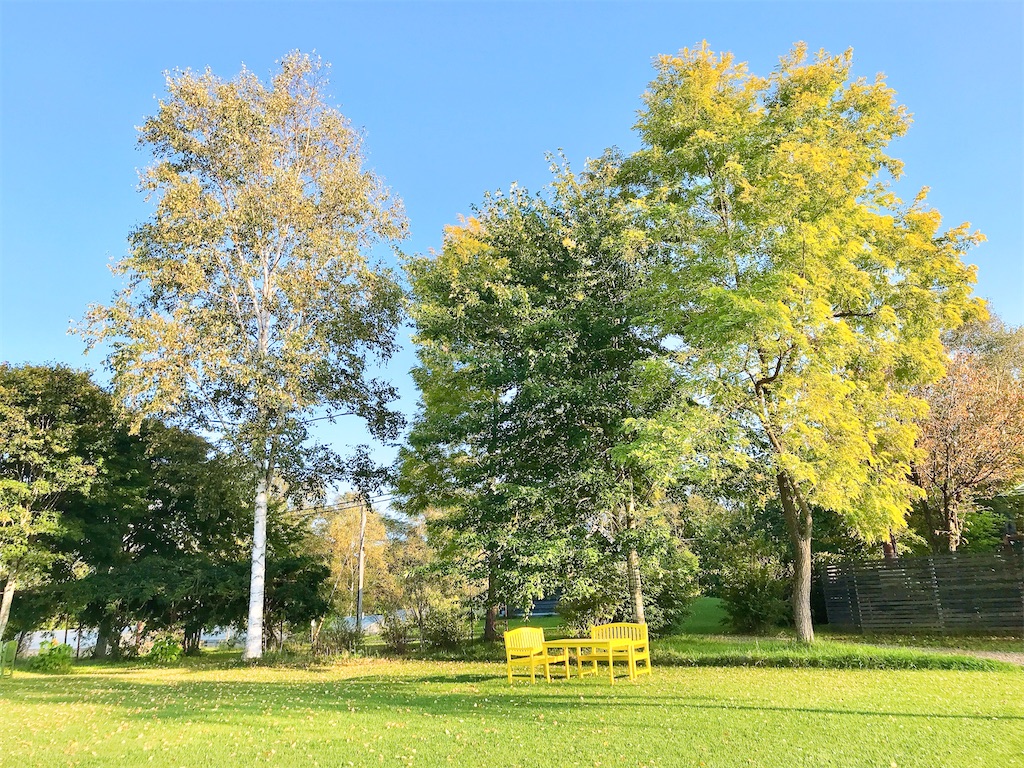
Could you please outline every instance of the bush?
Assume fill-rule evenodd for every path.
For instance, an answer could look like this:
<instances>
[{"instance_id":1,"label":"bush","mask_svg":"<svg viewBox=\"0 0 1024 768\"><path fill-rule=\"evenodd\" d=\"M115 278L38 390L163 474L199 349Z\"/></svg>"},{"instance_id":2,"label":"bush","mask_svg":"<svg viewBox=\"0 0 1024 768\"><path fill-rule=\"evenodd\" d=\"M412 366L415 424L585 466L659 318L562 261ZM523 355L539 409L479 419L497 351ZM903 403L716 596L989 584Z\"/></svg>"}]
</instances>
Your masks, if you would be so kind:
<instances>
[{"instance_id":1,"label":"bush","mask_svg":"<svg viewBox=\"0 0 1024 768\"><path fill-rule=\"evenodd\" d=\"M645 616L649 631L655 635L669 633L688 616L693 602L699 595L698 574L698 558L687 549L671 542L659 558L651 560L642 571L643 585L646 599Z\"/></svg>"},{"instance_id":2,"label":"bush","mask_svg":"<svg viewBox=\"0 0 1024 768\"><path fill-rule=\"evenodd\" d=\"M362 641L362 634L356 631L355 621L337 617L329 620L322 628L317 638L314 650L315 654L322 655L351 653L359 647Z\"/></svg>"},{"instance_id":3,"label":"bush","mask_svg":"<svg viewBox=\"0 0 1024 768\"><path fill-rule=\"evenodd\" d=\"M48 640L41 644L38 655L32 658L30 665L31 671L51 674L65 674L70 673L73 665L73 657L74 651L70 645Z\"/></svg>"},{"instance_id":4,"label":"bush","mask_svg":"<svg viewBox=\"0 0 1024 768\"><path fill-rule=\"evenodd\" d=\"M181 645L173 635L166 634L160 636L155 639L149 651L144 658L147 662L153 663L164 664L174 663L180 660L183 652Z\"/></svg>"},{"instance_id":5,"label":"bush","mask_svg":"<svg viewBox=\"0 0 1024 768\"><path fill-rule=\"evenodd\" d=\"M434 647L451 648L457 645L466 637L467 621L465 614L456 604L433 607L424 617L422 642Z\"/></svg>"},{"instance_id":6,"label":"bush","mask_svg":"<svg viewBox=\"0 0 1024 768\"><path fill-rule=\"evenodd\" d=\"M111 656L120 661L127 661L135 659L140 656L140 650L133 639L129 640L121 639L118 644L117 653Z\"/></svg>"},{"instance_id":7,"label":"bush","mask_svg":"<svg viewBox=\"0 0 1024 768\"><path fill-rule=\"evenodd\" d=\"M721 596L732 627L737 632L763 633L785 625L790 621L790 608L787 598L790 576L790 570L780 555L764 542L756 539L729 547L723 559Z\"/></svg>"},{"instance_id":8,"label":"bush","mask_svg":"<svg viewBox=\"0 0 1024 768\"><path fill-rule=\"evenodd\" d=\"M396 613L387 613L382 617L380 625L380 636L387 648L392 651L401 654L406 653L412 641L415 623L409 619Z\"/></svg>"}]
</instances>

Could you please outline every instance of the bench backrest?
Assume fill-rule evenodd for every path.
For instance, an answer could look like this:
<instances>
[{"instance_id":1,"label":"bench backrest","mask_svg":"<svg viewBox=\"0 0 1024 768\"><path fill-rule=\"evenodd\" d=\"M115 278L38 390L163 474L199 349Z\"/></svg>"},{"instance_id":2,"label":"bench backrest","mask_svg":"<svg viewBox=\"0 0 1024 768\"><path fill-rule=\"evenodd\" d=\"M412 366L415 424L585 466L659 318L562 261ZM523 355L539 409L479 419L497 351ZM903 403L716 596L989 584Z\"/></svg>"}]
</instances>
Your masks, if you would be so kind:
<instances>
[{"instance_id":1,"label":"bench backrest","mask_svg":"<svg viewBox=\"0 0 1024 768\"><path fill-rule=\"evenodd\" d=\"M504 632L504 640L506 651L510 653L522 654L539 652L543 651L544 633L541 627L522 627Z\"/></svg>"},{"instance_id":2,"label":"bench backrest","mask_svg":"<svg viewBox=\"0 0 1024 768\"><path fill-rule=\"evenodd\" d=\"M615 639L626 639L637 641L648 642L648 628L646 624L621 622L595 626L591 628L591 638L604 640Z\"/></svg>"}]
</instances>

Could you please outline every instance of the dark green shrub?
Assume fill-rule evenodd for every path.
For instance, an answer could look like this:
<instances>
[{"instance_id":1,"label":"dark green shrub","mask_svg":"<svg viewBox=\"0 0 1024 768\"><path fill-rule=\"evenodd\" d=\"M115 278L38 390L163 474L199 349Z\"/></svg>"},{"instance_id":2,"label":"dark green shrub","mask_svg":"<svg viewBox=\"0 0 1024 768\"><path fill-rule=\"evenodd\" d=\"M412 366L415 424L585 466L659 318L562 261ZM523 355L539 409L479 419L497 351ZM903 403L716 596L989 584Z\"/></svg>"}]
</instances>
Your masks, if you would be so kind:
<instances>
[{"instance_id":1,"label":"dark green shrub","mask_svg":"<svg viewBox=\"0 0 1024 768\"><path fill-rule=\"evenodd\" d=\"M643 587L645 594L645 617L651 635L668 634L688 616L693 602L700 594L698 579L699 565L697 557L687 549L671 542L659 557L650 559L642 568Z\"/></svg>"},{"instance_id":2,"label":"dark green shrub","mask_svg":"<svg viewBox=\"0 0 1024 768\"><path fill-rule=\"evenodd\" d=\"M559 601L557 612L575 635L588 635L591 626L616 621L633 621L632 597L629 593L625 565L620 554L601 553L581 562L578 572L569 582ZM641 576L646 622L651 633L655 635L668 632L688 615L691 604L699 594L697 557L689 550L666 538L648 544L648 552L641 560Z\"/></svg>"},{"instance_id":3,"label":"dark green shrub","mask_svg":"<svg viewBox=\"0 0 1024 768\"><path fill-rule=\"evenodd\" d=\"M564 622L576 636L587 636L592 626L610 622L621 616L622 606L629 603L629 596L626 590L623 576L615 567L607 567L603 569L593 571L585 578L577 578L572 581L559 600L557 609Z\"/></svg>"},{"instance_id":4,"label":"dark green shrub","mask_svg":"<svg viewBox=\"0 0 1024 768\"><path fill-rule=\"evenodd\" d=\"M41 644L38 655L32 658L29 666L31 671L50 674L65 674L70 673L73 665L73 657L74 651L70 645L48 640Z\"/></svg>"}]
</instances>

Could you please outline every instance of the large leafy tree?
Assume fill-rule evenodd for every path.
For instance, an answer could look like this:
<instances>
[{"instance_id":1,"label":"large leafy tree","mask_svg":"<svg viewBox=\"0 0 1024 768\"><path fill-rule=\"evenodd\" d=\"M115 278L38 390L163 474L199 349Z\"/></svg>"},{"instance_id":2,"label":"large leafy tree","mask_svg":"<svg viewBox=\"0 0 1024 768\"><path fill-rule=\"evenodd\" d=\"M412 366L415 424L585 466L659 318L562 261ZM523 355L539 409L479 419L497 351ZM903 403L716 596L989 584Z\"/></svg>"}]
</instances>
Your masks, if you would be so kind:
<instances>
[{"instance_id":1,"label":"large leafy tree","mask_svg":"<svg viewBox=\"0 0 1024 768\"><path fill-rule=\"evenodd\" d=\"M1024 481L1024 328L1008 328L996 317L987 321L972 323L946 339L951 358L944 377L919 392L929 405L928 416L923 420L919 442L921 453L914 465L913 478L925 492L915 505L917 521L933 551L956 551L962 542L964 529L979 501L1011 490Z\"/></svg>"},{"instance_id":2,"label":"large leafy tree","mask_svg":"<svg viewBox=\"0 0 1024 768\"><path fill-rule=\"evenodd\" d=\"M658 412L672 390L672 371L655 360L660 341L648 334L651 265L645 243L612 190L617 160L612 155L591 164L583 175L559 168L547 194L533 197L518 189L485 201L479 221L450 232L441 255L410 264L421 368L416 373L425 405L409 443L422 461L406 463L406 476L448 485L463 496L455 529L488 536L480 549L500 574L509 570L502 552L527 552L535 558L561 541L563 554L580 547L596 548L604 561L618 561L628 582L631 611L642 622L645 616L640 561L654 527L646 525L655 497L668 479L631 451L635 421ZM552 562L540 563L550 573Z\"/></svg>"},{"instance_id":3,"label":"large leafy tree","mask_svg":"<svg viewBox=\"0 0 1024 768\"><path fill-rule=\"evenodd\" d=\"M207 440L184 429L167 426L154 419L145 419L135 435L117 415L112 398L104 392L105 406L96 412L102 427L90 440L104 458L103 472L97 478L89 495L71 494L65 507L65 534L54 541L54 548L65 553L65 567L54 570L52 593L61 611L100 629L94 656L117 654L121 628L130 622L144 622L151 628L184 625L187 648L195 647L202 627L237 622L241 617L237 607L245 605L245 582L237 577L244 572L247 498L251 495L251 472L236 460L216 450Z\"/></svg>"},{"instance_id":4,"label":"large leafy tree","mask_svg":"<svg viewBox=\"0 0 1024 768\"><path fill-rule=\"evenodd\" d=\"M87 375L64 367L29 366L17 367L4 364L0 366L0 571L6 579L0 611L0 639L6 629L14 596L20 583L42 574L56 557L47 542L64 529L62 502L71 491L87 492L96 473L98 461L78 451L78 430L88 421L95 388Z\"/></svg>"},{"instance_id":5,"label":"large leafy tree","mask_svg":"<svg viewBox=\"0 0 1024 768\"><path fill-rule=\"evenodd\" d=\"M524 503L520 479L523 456L517 449L515 432L511 428L508 404L517 384L505 361L510 337L523 320L521 311L508 287L509 263L491 257L480 222L471 218L463 226L447 228L441 253L411 260L407 266L413 297L411 311L416 327L418 365L412 373L420 392L420 409L399 459L398 489L405 512L425 518L431 546L438 556L437 565L475 581L486 582L485 638L495 639L497 614L500 603L526 604L543 590L546 574L563 538L557 530L547 529L543 505Z\"/></svg>"},{"instance_id":6,"label":"large leafy tree","mask_svg":"<svg viewBox=\"0 0 1024 768\"><path fill-rule=\"evenodd\" d=\"M400 312L400 290L388 272L373 268L366 255L372 243L391 243L406 233L401 205L363 164L360 139L342 115L325 103L325 71L319 61L295 52L285 57L266 85L246 69L230 82L209 73L180 72L167 77L167 95L141 128L140 143L153 152L156 161L142 175L142 185L156 205L154 216L131 233L131 253L114 268L127 282L112 304L90 309L85 331L92 345L108 342L117 395L138 413L171 416L223 437L254 471L254 522L246 657L255 658L262 650L268 496L302 492L335 463L328 451L310 445L306 425L311 418L358 415L378 437L394 436L400 424L388 407L394 388L369 376L367 356L389 357Z\"/></svg>"},{"instance_id":7,"label":"large leafy tree","mask_svg":"<svg viewBox=\"0 0 1024 768\"><path fill-rule=\"evenodd\" d=\"M688 404L719 414L745 433L743 452L769 471L786 525L794 557L793 611L799 638L813 641L810 608L812 509L834 509L865 537L875 539L902 525L916 491L909 477L922 401L910 395L911 387L939 378L945 361L939 331L959 325L980 304L969 296L974 273L960 258L980 237L963 225L943 231L938 213L926 206L924 191L909 206L896 197L889 180L900 176L901 163L887 154L888 144L905 132L911 120L883 79L850 79L852 54L808 56L800 44L766 78L753 75L730 55L718 56L706 46L660 58L637 125L644 147L629 159L623 177L651 225L651 234L669 262L660 279L674 309L663 316L667 335L678 340L677 364L685 374Z\"/></svg>"}]
</instances>

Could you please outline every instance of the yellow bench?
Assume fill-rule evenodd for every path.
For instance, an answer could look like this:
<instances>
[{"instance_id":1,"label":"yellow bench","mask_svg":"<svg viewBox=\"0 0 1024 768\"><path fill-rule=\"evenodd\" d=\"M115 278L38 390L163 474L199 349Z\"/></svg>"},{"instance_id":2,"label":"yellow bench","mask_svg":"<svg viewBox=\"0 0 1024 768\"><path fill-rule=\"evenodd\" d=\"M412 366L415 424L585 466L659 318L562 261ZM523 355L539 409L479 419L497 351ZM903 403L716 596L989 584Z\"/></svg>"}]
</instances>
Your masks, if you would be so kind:
<instances>
[{"instance_id":1,"label":"yellow bench","mask_svg":"<svg viewBox=\"0 0 1024 768\"><path fill-rule=\"evenodd\" d=\"M599 661L606 661L611 665L616 661L624 661L632 664L629 675L633 677L641 672L651 673L651 666L648 628L646 624L621 622L595 626L591 628L591 639L609 640L614 639L626 639L632 642L632 651L614 649L610 651L598 648L593 649L593 659L595 670ZM637 667L638 661L645 661L645 666L641 669Z\"/></svg>"},{"instance_id":2,"label":"yellow bench","mask_svg":"<svg viewBox=\"0 0 1024 768\"><path fill-rule=\"evenodd\" d=\"M543 646L544 640L543 628L535 627L523 627L505 632L504 639L509 683L512 683L514 666L529 666L531 682L535 682L537 667L543 666L547 681L551 682L550 669L551 664L565 664L566 677L569 673L569 654L557 655L549 655Z\"/></svg>"}]
</instances>

